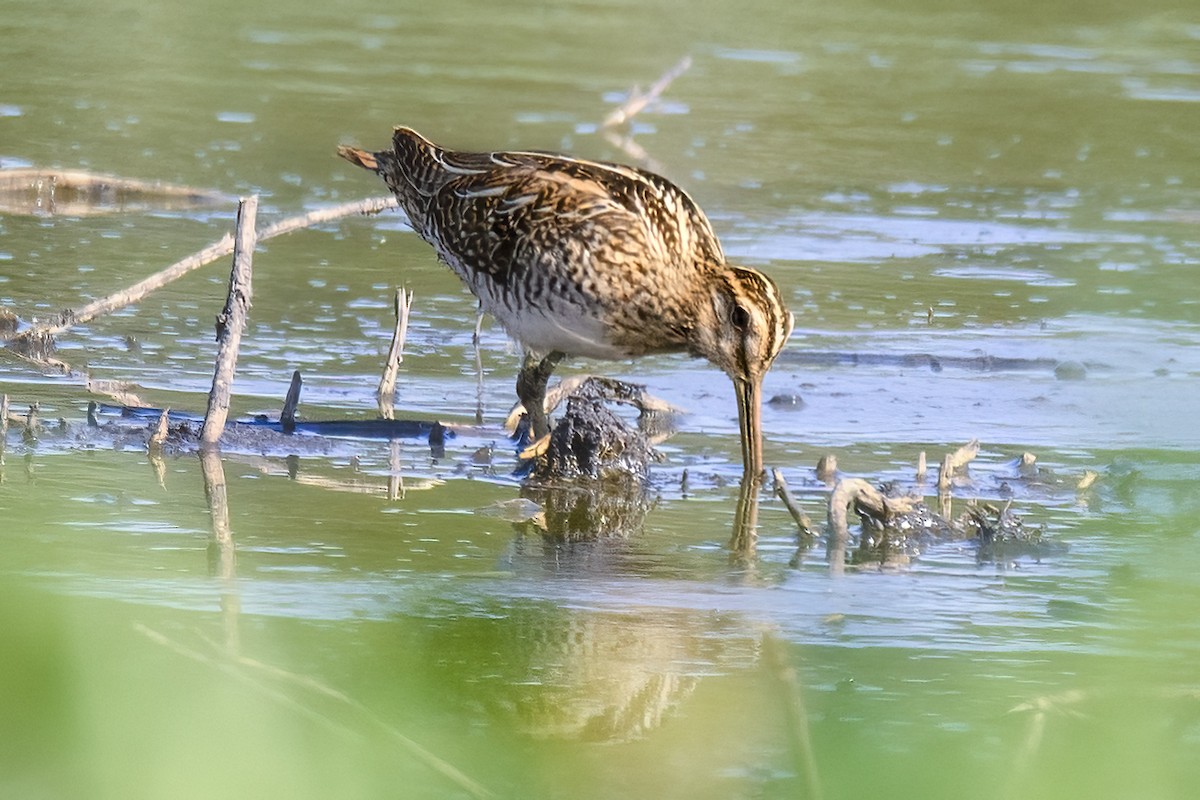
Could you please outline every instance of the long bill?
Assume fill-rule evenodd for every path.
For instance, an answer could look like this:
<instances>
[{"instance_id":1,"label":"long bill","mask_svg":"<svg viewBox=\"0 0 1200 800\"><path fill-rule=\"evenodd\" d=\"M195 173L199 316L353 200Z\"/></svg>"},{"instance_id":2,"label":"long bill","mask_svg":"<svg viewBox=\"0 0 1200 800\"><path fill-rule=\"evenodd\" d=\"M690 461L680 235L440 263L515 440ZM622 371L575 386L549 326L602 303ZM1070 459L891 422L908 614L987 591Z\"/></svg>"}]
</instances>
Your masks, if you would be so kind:
<instances>
[{"instance_id":1,"label":"long bill","mask_svg":"<svg viewBox=\"0 0 1200 800\"><path fill-rule=\"evenodd\" d=\"M737 378L733 379L738 405L741 445L744 469L744 477L757 480L764 472L761 415L761 378Z\"/></svg>"}]
</instances>

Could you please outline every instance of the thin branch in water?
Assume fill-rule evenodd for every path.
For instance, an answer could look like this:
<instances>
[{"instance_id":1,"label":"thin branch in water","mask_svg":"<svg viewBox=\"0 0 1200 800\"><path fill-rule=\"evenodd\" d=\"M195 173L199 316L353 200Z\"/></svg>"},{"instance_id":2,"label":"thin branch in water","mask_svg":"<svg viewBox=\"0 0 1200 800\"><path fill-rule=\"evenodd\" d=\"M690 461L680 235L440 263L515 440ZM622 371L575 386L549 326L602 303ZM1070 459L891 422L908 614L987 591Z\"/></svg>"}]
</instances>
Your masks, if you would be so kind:
<instances>
[{"instance_id":1,"label":"thin branch in water","mask_svg":"<svg viewBox=\"0 0 1200 800\"><path fill-rule=\"evenodd\" d=\"M37 168L0 170L0 213L40 216L65 215L78 216L135 211L187 209L225 205L233 199L229 195L209 189L133 179L78 170L56 170Z\"/></svg>"},{"instance_id":2,"label":"thin branch in water","mask_svg":"<svg viewBox=\"0 0 1200 800\"><path fill-rule=\"evenodd\" d=\"M605 140L634 160L652 171L661 172L663 168L629 134L623 135L617 131L618 127L629 122L649 105L660 98L673 81L689 69L692 63L691 56L685 56L668 70L644 93L633 87L626 102L608 114L598 129Z\"/></svg>"},{"instance_id":3,"label":"thin branch in water","mask_svg":"<svg viewBox=\"0 0 1200 800\"><path fill-rule=\"evenodd\" d=\"M19 353L25 353L39 341L45 340L70 328L138 302L152 292L197 269L232 253L234 248L234 237L227 233L222 239L132 286L79 308L65 311L55 321L34 326L14 336L8 346ZM395 197L379 197L356 201L328 208L320 209L285 219L264 228L257 236L259 242L295 231L355 214L373 214L398 206Z\"/></svg>"},{"instance_id":4,"label":"thin branch in water","mask_svg":"<svg viewBox=\"0 0 1200 800\"><path fill-rule=\"evenodd\" d=\"M790 513L797 525L801 536L806 539L811 539L815 535L812 529L812 523L809 517L800 507L790 490L781 470L777 468L772 471L775 492Z\"/></svg>"},{"instance_id":5,"label":"thin branch in water","mask_svg":"<svg viewBox=\"0 0 1200 800\"><path fill-rule=\"evenodd\" d=\"M151 452L160 454L165 444L168 432L169 422L169 409L164 407L155 428L148 441L148 446Z\"/></svg>"},{"instance_id":6,"label":"thin branch in water","mask_svg":"<svg viewBox=\"0 0 1200 800\"><path fill-rule=\"evenodd\" d=\"M294 370L281 412L280 417L281 426L284 433L292 433L295 428L295 419L302 387L302 377L299 370Z\"/></svg>"},{"instance_id":7,"label":"thin branch in water","mask_svg":"<svg viewBox=\"0 0 1200 800\"><path fill-rule=\"evenodd\" d=\"M953 476L958 473L977 456L980 448L980 440L974 439L951 453L946 454L939 469L938 484L939 491L946 492L951 488Z\"/></svg>"},{"instance_id":8,"label":"thin branch in water","mask_svg":"<svg viewBox=\"0 0 1200 800\"><path fill-rule=\"evenodd\" d=\"M257 195L242 199L239 207L235 249L226 304L217 321L217 354L212 387L200 439L202 448L215 446L223 432L229 409L234 373L252 296L252 262L256 239L256 219L258 200Z\"/></svg>"},{"instance_id":9,"label":"thin branch in water","mask_svg":"<svg viewBox=\"0 0 1200 800\"><path fill-rule=\"evenodd\" d=\"M692 65L691 55L686 55L668 70L644 93L639 91L636 87L630 92L630 96L624 104L610 112L601 125L602 128L611 128L628 122L650 104L658 99L663 94L673 81L687 71Z\"/></svg>"},{"instance_id":10,"label":"thin branch in water","mask_svg":"<svg viewBox=\"0 0 1200 800\"><path fill-rule=\"evenodd\" d=\"M403 361L403 350L406 338L410 311L414 295L412 291L397 289L394 301L394 308L396 320L391 343L377 392L377 399L380 418L389 420L394 418L394 394L399 368Z\"/></svg>"}]
</instances>

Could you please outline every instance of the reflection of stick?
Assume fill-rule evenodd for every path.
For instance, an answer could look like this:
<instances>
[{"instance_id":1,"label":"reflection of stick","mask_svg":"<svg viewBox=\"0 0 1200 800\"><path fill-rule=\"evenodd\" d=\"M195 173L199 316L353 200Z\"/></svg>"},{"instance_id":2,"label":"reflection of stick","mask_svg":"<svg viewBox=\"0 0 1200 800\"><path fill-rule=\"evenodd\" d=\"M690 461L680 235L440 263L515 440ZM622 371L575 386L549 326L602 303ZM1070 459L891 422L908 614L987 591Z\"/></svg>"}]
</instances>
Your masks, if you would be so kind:
<instances>
[{"instance_id":1,"label":"reflection of stick","mask_svg":"<svg viewBox=\"0 0 1200 800\"><path fill-rule=\"evenodd\" d=\"M8 417L10 404L8 395L3 393L0 397L0 465L3 465L3 459L6 446L6 439L8 428Z\"/></svg>"},{"instance_id":2,"label":"reflection of stick","mask_svg":"<svg viewBox=\"0 0 1200 800\"><path fill-rule=\"evenodd\" d=\"M239 205L236 243L226 304L217 321L217 355L212 388L209 395L208 407L200 438L202 448L214 446L223 432L228 413L233 379L243 331L245 326L252 295L251 277L253 252L256 241L255 223L258 203L257 195L242 200Z\"/></svg>"},{"instance_id":3,"label":"reflection of stick","mask_svg":"<svg viewBox=\"0 0 1200 800\"><path fill-rule=\"evenodd\" d=\"M81 324L139 301L152 292L194 270L230 254L234 248L233 236L227 235L219 241L126 289L77 309L65 311L54 322L34 326L14 337L8 346L22 353L34 342L62 332L77 324ZM294 231L354 214L372 214L397 205L394 197L366 199L289 218L264 228L258 236L259 242Z\"/></svg>"},{"instance_id":4,"label":"reflection of stick","mask_svg":"<svg viewBox=\"0 0 1200 800\"><path fill-rule=\"evenodd\" d=\"M401 457L400 442L393 438L389 443L389 475L387 495L389 500L403 499L405 495L405 489L401 467Z\"/></svg>"},{"instance_id":5,"label":"reflection of stick","mask_svg":"<svg viewBox=\"0 0 1200 800\"><path fill-rule=\"evenodd\" d=\"M327 726L341 735L360 736L360 732L333 720L302 703L291 695L271 685L255 679L247 670L255 670L266 676L339 702L351 709L392 739L413 758L444 777L474 798L493 798L494 794L459 770L389 724L360 701L309 676L299 674L243 656L234 656L231 661L214 658L181 644L138 622L134 628L152 640L188 658L211 666L239 679L277 701Z\"/></svg>"},{"instance_id":6,"label":"reflection of stick","mask_svg":"<svg viewBox=\"0 0 1200 800\"><path fill-rule=\"evenodd\" d=\"M784 688L786 695L785 711L787 715L788 729L798 770L803 773L808 789L806 797L812 800L821 800L823 794L819 777L816 759L812 744L809 722L798 677L795 669L786 659L782 650L782 645L771 633L765 633L762 639L763 650L766 663Z\"/></svg>"},{"instance_id":7,"label":"reflection of stick","mask_svg":"<svg viewBox=\"0 0 1200 800\"><path fill-rule=\"evenodd\" d=\"M206 496L210 512L212 535L209 547L209 562L211 572L222 580L221 606L222 616L225 622L226 642L229 652L237 652L239 645L238 619L240 611L240 602L236 587L236 553L230 523L226 480L219 449L201 449L200 456Z\"/></svg>"},{"instance_id":8,"label":"reflection of stick","mask_svg":"<svg viewBox=\"0 0 1200 800\"><path fill-rule=\"evenodd\" d=\"M231 578L233 574L233 542L229 516L226 482L219 452L207 450L201 453L201 462L206 494L210 512L213 537L219 556L217 573L224 578Z\"/></svg>"},{"instance_id":9,"label":"reflection of stick","mask_svg":"<svg viewBox=\"0 0 1200 800\"><path fill-rule=\"evenodd\" d=\"M406 338L410 310L413 299L413 292L397 289L394 302L396 322L388 355L378 388L377 397L380 418L394 419L394 393L399 368L403 361L403 350Z\"/></svg>"}]
</instances>

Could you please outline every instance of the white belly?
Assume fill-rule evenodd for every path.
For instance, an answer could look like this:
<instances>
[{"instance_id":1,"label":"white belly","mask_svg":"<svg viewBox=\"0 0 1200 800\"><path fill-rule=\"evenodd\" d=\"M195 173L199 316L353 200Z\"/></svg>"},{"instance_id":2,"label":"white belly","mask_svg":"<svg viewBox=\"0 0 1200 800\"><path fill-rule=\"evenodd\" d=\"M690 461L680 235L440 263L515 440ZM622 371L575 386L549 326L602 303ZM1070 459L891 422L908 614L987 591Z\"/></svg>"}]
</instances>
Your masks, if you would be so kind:
<instances>
[{"instance_id":1,"label":"white belly","mask_svg":"<svg viewBox=\"0 0 1200 800\"><path fill-rule=\"evenodd\" d=\"M557 350L568 355L612 360L626 358L628 353L609 342L604 326L593 317L580 313L571 312L548 314L539 309L522 309L520 313L515 313L501 305L491 308L485 303L484 310L492 314L511 336L528 349L544 354Z\"/></svg>"}]
</instances>

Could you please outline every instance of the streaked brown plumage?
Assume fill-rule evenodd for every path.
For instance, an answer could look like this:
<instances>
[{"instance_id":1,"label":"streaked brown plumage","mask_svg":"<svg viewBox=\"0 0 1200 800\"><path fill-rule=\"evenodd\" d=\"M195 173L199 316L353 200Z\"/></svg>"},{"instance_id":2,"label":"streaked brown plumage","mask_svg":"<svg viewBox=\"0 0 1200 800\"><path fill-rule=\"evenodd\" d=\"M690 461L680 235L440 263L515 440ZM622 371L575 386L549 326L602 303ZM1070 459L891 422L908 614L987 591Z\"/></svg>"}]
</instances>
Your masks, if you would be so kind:
<instances>
[{"instance_id":1,"label":"streaked brown plumage","mask_svg":"<svg viewBox=\"0 0 1200 800\"><path fill-rule=\"evenodd\" d=\"M407 127L396 127L392 149L372 153L343 145L338 155L379 174L395 194L413 226L479 299L482 307L527 348L549 356L534 379L543 389L553 365L564 354L610 359L679 351L707 358L732 377L737 391L745 472L756 477L762 472L760 400L762 378L790 335L794 323L774 282L757 270L728 264L709 222L689 196L667 180L646 170L537 152L456 152L441 148ZM529 377L523 372L518 394L527 401Z\"/></svg>"}]
</instances>

